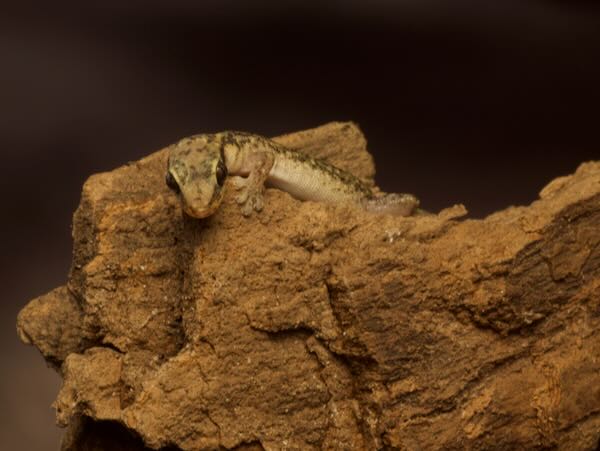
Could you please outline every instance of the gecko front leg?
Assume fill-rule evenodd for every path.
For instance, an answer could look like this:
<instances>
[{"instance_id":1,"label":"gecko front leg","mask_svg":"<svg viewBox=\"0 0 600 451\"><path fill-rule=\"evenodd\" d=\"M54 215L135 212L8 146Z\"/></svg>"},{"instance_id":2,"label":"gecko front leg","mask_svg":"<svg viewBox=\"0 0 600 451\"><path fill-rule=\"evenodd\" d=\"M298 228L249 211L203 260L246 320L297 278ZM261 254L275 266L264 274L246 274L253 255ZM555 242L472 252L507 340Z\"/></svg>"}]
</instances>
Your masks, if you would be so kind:
<instances>
[{"instance_id":1,"label":"gecko front leg","mask_svg":"<svg viewBox=\"0 0 600 451\"><path fill-rule=\"evenodd\" d=\"M264 204L263 200L265 187L265 183L274 164L274 153L267 151L255 151L245 157L244 166L244 172L248 172L248 177L231 177L235 187L239 192L236 197L236 201L241 207L242 214L249 217L253 211L261 211Z\"/></svg>"}]
</instances>

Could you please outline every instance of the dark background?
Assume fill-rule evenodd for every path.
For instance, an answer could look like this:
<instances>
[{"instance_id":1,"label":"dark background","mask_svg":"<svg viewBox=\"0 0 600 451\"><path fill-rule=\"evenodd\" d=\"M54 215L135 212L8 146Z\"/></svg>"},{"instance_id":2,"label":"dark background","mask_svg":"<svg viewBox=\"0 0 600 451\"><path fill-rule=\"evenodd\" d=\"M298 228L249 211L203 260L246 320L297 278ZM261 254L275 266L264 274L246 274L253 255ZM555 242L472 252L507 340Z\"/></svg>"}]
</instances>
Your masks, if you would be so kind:
<instances>
[{"instance_id":1,"label":"dark background","mask_svg":"<svg viewBox=\"0 0 600 451\"><path fill-rule=\"evenodd\" d=\"M363 128L378 167L377 183L385 190L417 193L424 207L435 211L460 201L478 218L513 204L529 204L549 180L574 171L580 162L598 158L600 88L600 11L593 2L504 0L314 1L110 1L94 7L65 2L4 7L0 22L0 112L2 219L2 370L0 432L5 449L42 450L57 448L60 431L53 426L53 412L49 407L59 387L59 377L46 366L36 350L18 343L14 327L16 314L29 300L65 282L71 258L70 221L78 202L81 185L88 176L139 158L184 136L199 132L240 129L270 136L315 126L331 120L355 120Z\"/></svg>"}]
</instances>

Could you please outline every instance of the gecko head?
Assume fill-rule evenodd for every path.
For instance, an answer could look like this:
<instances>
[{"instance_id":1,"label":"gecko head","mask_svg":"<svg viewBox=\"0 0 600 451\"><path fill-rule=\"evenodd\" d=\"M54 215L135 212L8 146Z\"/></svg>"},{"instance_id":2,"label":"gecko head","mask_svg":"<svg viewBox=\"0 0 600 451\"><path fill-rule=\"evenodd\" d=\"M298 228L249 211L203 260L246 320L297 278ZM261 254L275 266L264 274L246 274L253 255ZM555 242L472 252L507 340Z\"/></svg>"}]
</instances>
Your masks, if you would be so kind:
<instances>
[{"instance_id":1,"label":"gecko head","mask_svg":"<svg viewBox=\"0 0 600 451\"><path fill-rule=\"evenodd\" d=\"M182 139L171 147L166 176L166 185L180 196L183 209L189 215L196 218L203 218L209 216L215 212L222 200L224 192L223 187L227 174L221 142L218 135L203 134Z\"/></svg>"}]
</instances>

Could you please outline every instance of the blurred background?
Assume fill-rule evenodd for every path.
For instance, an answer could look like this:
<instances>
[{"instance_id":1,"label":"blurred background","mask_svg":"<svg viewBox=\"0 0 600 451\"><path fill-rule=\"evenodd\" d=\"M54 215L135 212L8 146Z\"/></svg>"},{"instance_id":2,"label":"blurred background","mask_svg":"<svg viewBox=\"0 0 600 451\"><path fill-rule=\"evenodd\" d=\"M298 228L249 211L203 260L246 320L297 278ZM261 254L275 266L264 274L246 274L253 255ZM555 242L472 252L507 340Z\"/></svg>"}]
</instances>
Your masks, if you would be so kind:
<instances>
[{"instance_id":1,"label":"blurred background","mask_svg":"<svg viewBox=\"0 0 600 451\"><path fill-rule=\"evenodd\" d=\"M126 2L107 0L85 8L81 2L56 1L32 7L26 1L3 7L0 23L0 111L2 227L2 363L0 431L1 449L57 450L60 434L50 407L61 382L35 350L20 343L15 334L16 313L31 299L65 282L71 258L70 221L79 199L81 185L89 175L138 159L188 134L229 129L245 130L269 136L313 127L332 120L358 121L367 138L378 167L377 182L384 190L416 193L426 209L435 211L460 201L477 218L513 204L529 204L550 179L573 172L582 161L598 159L600 88L600 9L591 1L476 0L333 1L151 0Z\"/></svg>"}]
</instances>

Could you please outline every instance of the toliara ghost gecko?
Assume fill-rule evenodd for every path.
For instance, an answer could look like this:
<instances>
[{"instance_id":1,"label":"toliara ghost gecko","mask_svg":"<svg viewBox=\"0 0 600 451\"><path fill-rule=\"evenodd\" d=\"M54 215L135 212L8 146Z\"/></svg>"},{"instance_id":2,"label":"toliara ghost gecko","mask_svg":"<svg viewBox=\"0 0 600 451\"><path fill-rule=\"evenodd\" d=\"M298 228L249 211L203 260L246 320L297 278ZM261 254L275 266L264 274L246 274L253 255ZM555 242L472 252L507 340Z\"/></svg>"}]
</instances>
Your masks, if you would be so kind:
<instances>
[{"instance_id":1,"label":"toliara ghost gecko","mask_svg":"<svg viewBox=\"0 0 600 451\"><path fill-rule=\"evenodd\" d=\"M184 211L192 217L203 218L213 214L219 206L224 196L225 180L229 177L238 191L237 200L244 215L248 216L254 211L262 210L265 184L287 192L297 199L339 204L352 204L371 212L401 216L407 216L420 212L418 199L411 194L375 193L355 176L321 160L312 158L302 153L285 147L269 139L257 135L240 132L227 131L213 134L200 134L182 139L171 147L166 176L167 186L180 195Z\"/></svg>"}]
</instances>

